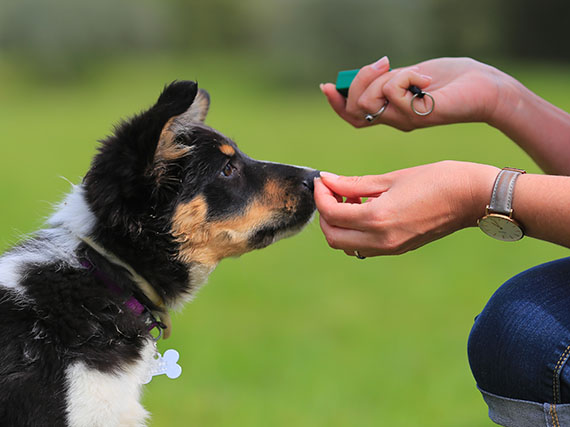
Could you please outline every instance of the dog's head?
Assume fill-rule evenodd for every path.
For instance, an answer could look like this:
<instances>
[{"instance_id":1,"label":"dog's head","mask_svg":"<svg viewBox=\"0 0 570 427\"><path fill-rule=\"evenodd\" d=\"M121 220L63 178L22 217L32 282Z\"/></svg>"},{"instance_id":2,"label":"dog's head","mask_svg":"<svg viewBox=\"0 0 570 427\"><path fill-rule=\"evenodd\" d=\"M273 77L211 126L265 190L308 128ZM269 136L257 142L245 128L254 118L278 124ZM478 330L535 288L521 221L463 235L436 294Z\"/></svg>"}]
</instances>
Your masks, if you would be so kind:
<instances>
[{"instance_id":1,"label":"dog's head","mask_svg":"<svg viewBox=\"0 0 570 427\"><path fill-rule=\"evenodd\" d=\"M183 281L184 273L199 265L213 268L221 259L265 247L280 238L297 232L310 220L315 209L313 197L313 180L318 174L316 170L253 160L240 151L232 140L204 124L209 105L209 96L193 82L179 81L167 86L153 107L116 127L115 134L104 141L84 181L88 204L96 217L97 225L93 236L105 247L130 263L155 283L168 276L168 281ZM183 283L173 287L165 283L164 297L181 291L188 292ZM189 277L186 286L191 287L193 278Z\"/></svg>"}]
</instances>

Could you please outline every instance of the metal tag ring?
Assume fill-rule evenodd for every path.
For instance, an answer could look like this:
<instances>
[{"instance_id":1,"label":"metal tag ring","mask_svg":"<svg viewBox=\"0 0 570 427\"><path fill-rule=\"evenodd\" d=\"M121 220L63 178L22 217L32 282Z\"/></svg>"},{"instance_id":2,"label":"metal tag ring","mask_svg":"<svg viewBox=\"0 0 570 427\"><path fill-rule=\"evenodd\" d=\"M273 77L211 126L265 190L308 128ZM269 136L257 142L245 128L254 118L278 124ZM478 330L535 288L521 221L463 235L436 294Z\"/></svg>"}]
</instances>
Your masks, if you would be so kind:
<instances>
[{"instance_id":1,"label":"metal tag ring","mask_svg":"<svg viewBox=\"0 0 570 427\"><path fill-rule=\"evenodd\" d=\"M433 97L430 93L426 92L421 92L422 96L426 96L430 98L432 100L432 104L430 109L429 110L425 112L421 112L415 109L414 104L414 100L421 94L419 93L414 94L410 102L411 108L413 112L417 115L422 116L426 116L433 112L435 105L435 101Z\"/></svg>"},{"instance_id":2,"label":"metal tag ring","mask_svg":"<svg viewBox=\"0 0 570 427\"><path fill-rule=\"evenodd\" d=\"M158 330L158 334L156 336L151 333L152 340L155 342L158 342L161 338L163 334L163 330L158 324L154 324L154 326L149 331L149 333L156 328Z\"/></svg>"}]
</instances>

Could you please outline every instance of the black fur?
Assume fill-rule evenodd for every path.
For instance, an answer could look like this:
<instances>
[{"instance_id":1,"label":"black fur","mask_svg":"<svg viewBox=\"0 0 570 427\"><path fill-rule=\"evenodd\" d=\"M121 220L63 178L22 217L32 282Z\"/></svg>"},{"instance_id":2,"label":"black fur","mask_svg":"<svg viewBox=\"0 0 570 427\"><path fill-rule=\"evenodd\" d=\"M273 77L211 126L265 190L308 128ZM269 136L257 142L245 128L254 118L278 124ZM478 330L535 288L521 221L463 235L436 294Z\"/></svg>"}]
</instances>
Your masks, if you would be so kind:
<instances>
[{"instance_id":1,"label":"black fur","mask_svg":"<svg viewBox=\"0 0 570 427\"><path fill-rule=\"evenodd\" d=\"M156 154L160 136L169 121L184 114L197 98L198 88L195 82L181 81L167 85L154 107L118 125L113 135L104 140L80 188L95 222L88 236L78 236L65 219L52 220L48 229L0 259L0 348L0 425L19 426L68 425L66 401L70 399L65 370L78 360L91 369L105 373L119 372L141 359L141 350L151 339L145 319L126 309L125 301L133 296L150 311L159 309L139 288L127 271L86 243L78 243L72 254L61 255L66 251L58 247L62 238L80 242L80 237L87 237L127 264L150 283L167 304L173 305L193 290L195 278L191 274L195 261L182 258L180 236L173 235L174 217L177 210L201 196L207 206L206 224L241 218L255 200L272 200L271 213L265 223L249 236L242 252L267 246L282 232L297 231L309 220L314 211L312 182L318 171L256 161L240 152L234 142L201 123L187 123L176 128L175 145L191 148L188 154L171 159L159 169L156 165ZM263 193L269 181L277 182L281 195ZM232 147L233 156L220 150L222 145ZM10 267L9 257L18 260L18 269ZM8 283L16 270L19 283ZM101 275L111 281L117 289L111 289Z\"/></svg>"},{"instance_id":2,"label":"black fur","mask_svg":"<svg viewBox=\"0 0 570 427\"><path fill-rule=\"evenodd\" d=\"M160 134L169 119L186 111L196 97L197 87L196 82L180 81L167 86L154 106L148 110L119 125L112 136L103 141L100 150L84 180L88 202L100 222L96 237L104 247L113 246L115 254L124 259L152 283L160 284L158 291L166 298L172 298L189 287L186 269L182 264L169 261L176 249L168 232L173 204L173 196L180 187L157 188L156 179L151 172L155 153Z\"/></svg>"},{"instance_id":3,"label":"black fur","mask_svg":"<svg viewBox=\"0 0 570 427\"><path fill-rule=\"evenodd\" d=\"M4 332L0 336L1 355L0 360L0 425L13 426L65 425L65 368L75 361L80 360L95 369L105 372L117 370L138 358L141 347L148 338L143 324L124 308L125 297L113 294L105 285L96 280L89 271L62 267L56 264L29 267L22 284L34 305L19 303L10 292L0 287L0 318ZM102 268L113 269L104 260L98 259L98 263ZM124 281L124 273L115 276Z\"/></svg>"}]
</instances>

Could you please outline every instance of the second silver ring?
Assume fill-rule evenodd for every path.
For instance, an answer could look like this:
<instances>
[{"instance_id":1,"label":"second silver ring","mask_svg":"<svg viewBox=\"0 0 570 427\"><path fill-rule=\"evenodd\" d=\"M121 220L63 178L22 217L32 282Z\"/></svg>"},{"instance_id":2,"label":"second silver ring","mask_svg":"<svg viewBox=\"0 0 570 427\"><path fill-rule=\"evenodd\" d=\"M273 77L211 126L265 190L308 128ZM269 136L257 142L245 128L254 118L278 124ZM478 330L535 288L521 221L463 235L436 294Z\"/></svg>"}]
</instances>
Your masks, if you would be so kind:
<instances>
[{"instance_id":1,"label":"second silver ring","mask_svg":"<svg viewBox=\"0 0 570 427\"><path fill-rule=\"evenodd\" d=\"M384 104L376 113L372 114L368 114L365 116L365 120L366 120L370 123L374 121L376 119L381 115L383 114L387 107L389 103L389 102L387 99L386 102Z\"/></svg>"}]
</instances>

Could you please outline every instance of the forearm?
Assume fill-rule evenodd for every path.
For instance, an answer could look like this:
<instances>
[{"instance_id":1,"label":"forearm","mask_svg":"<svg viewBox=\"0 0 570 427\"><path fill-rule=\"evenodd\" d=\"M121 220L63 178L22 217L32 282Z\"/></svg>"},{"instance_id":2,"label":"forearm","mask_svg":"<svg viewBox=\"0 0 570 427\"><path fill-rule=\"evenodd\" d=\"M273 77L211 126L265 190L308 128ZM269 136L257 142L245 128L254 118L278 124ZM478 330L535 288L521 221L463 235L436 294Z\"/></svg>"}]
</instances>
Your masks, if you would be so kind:
<instances>
[{"instance_id":1,"label":"forearm","mask_svg":"<svg viewBox=\"0 0 570 427\"><path fill-rule=\"evenodd\" d=\"M503 73L503 77L500 87L497 107L488 121L493 126L499 129L520 146L547 173L557 175L570 175L570 115L536 95L513 78Z\"/></svg>"},{"instance_id":2,"label":"forearm","mask_svg":"<svg viewBox=\"0 0 570 427\"><path fill-rule=\"evenodd\" d=\"M516 181L512 205L514 217L524 228L526 235L532 237L561 245L570 248L570 177L549 175L523 174ZM475 226L478 218L482 217L490 200L492 189L498 170L485 165L478 165L470 170L471 186L470 193L472 205L467 207L470 211L468 219L468 225Z\"/></svg>"},{"instance_id":3,"label":"forearm","mask_svg":"<svg viewBox=\"0 0 570 427\"><path fill-rule=\"evenodd\" d=\"M513 210L517 219L523 224L526 234L532 237L570 247L570 177L564 176L554 176L529 174L520 176L516 183L513 201Z\"/></svg>"}]
</instances>

